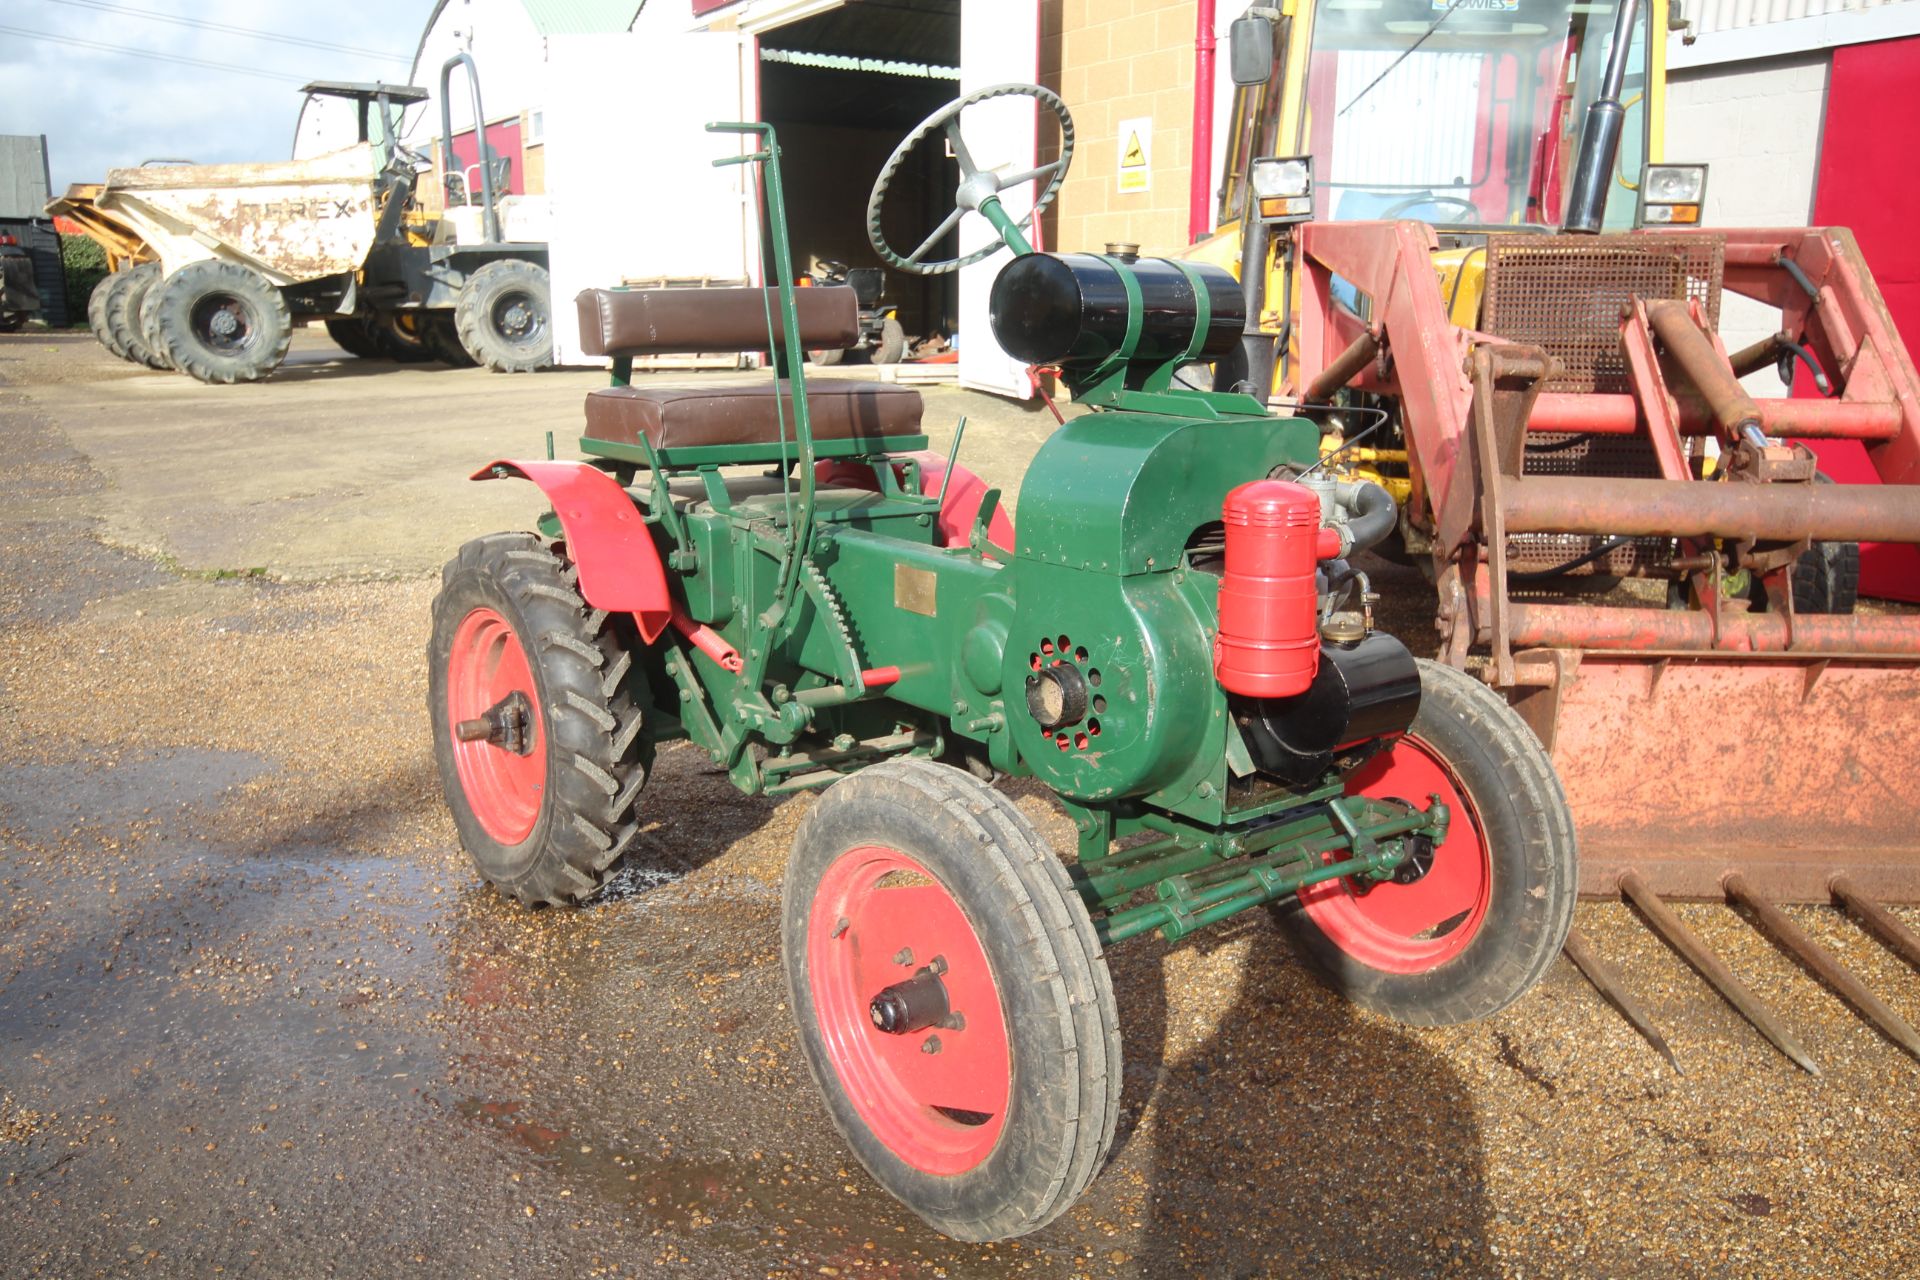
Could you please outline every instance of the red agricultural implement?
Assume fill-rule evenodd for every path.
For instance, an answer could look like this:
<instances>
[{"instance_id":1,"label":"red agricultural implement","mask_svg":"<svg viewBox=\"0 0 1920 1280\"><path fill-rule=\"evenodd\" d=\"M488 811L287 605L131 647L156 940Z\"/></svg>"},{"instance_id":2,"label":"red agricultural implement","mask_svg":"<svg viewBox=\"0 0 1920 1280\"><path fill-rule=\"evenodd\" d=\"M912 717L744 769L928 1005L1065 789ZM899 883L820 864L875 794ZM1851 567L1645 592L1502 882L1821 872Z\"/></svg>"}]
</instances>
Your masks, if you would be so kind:
<instances>
[{"instance_id":1,"label":"red agricultural implement","mask_svg":"<svg viewBox=\"0 0 1920 1280\"><path fill-rule=\"evenodd\" d=\"M1385 11L1307 10L1276 27L1235 32L1261 86L1260 54L1312 49L1310 62L1271 72L1296 108L1340 117L1313 163L1347 178L1315 191L1306 158L1250 160L1243 253L1253 315L1267 310L1261 253L1271 237L1293 306L1284 389L1305 406L1340 405L1348 444L1372 446L1335 461L1335 470L1398 485L1401 552L1432 569L1442 658L1502 691L1550 751L1577 823L1583 894L1631 901L1797 1061L1808 1057L1670 913L1661 898L1733 900L1918 1057L1920 1037L1853 984L1774 904L1839 901L1911 959L1920 944L1878 901L1920 902L1920 769L1920 615L1854 611L1858 542L1920 543L1920 380L1852 235L1840 228L1700 230L1704 167L1648 164L1637 186L1619 176L1623 81L1649 86L1633 0L1523 29L1506 13L1418 12L1393 0ZM1437 181L1359 180L1368 155L1404 145L1382 130L1426 80L1484 59L1484 77L1519 62L1509 111L1454 103L1501 162ZM1778 311L1778 332L1730 353L1719 333L1727 293ZM1879 484L1827 483L1806 440L1861 441ZM1818 390L1806 398L1755 398L1740 379L1776 367ZM1256 386L1274 359L1274 339L1250 334L1245 358ZM1571 954L1611 994L1627 999L1576 935ZM1569 114L1556 68L1580 67L1563 88L1587 109ZM1517 165L1517 139L1537 141L1529 162Z\"/></svg>"}]
</instances>

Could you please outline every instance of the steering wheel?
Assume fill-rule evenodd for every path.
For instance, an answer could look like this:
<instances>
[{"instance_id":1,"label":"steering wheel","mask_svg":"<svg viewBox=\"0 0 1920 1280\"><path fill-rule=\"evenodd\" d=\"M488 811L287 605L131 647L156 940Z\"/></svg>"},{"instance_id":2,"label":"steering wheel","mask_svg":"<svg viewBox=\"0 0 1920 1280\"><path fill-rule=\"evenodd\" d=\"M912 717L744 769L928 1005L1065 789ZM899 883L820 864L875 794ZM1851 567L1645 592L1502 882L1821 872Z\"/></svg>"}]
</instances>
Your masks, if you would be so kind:
<instances>
[{"instance_id":1,"label":"steering wheel","mask_svg":"<svg viewBox=\"0 0 1920 1280\"><path fill-rule=\"evenodd\" d=\"M1422 193L1397 202L1378 215L1381 220L1391 219L1408 210L1423 205L1453 205L1463 208L1471 215L1470 221L1477 223L1482 221L1479 208L1466 198Z\"/></svg>"},{"instance_id":2,"label":"steering wheel","mask_svg":"<svg viewBox=\"0 0 1920 1280\"><path fill-rule=\"evenodd\" d=\"M910 274L929 275L951 273L996 253L1003 245L997 242L958 258L928 262L921 260L960 224L965 212L978 210L986 200L1030 180L1051 175L1030 213L1017 225L1024 231L1055 197L1069 167L1074 148L1074 125L1065 103L1055 94L1039 85L1010 83L985 87L947 105L925 119L896 147L879 174L869 199L867 217L869 240L879 257L891 267ZM1007 176L977 167L961 135L960 116L966 108L998 97L1031 96L1057 116L1061 130L1061 154L1055 161ZM881 214L887 192L915 146L937 129L943 129L962 172L953 210L915 250L902 256L887 244L882 228Z\"/></svg>"}]
</instances>

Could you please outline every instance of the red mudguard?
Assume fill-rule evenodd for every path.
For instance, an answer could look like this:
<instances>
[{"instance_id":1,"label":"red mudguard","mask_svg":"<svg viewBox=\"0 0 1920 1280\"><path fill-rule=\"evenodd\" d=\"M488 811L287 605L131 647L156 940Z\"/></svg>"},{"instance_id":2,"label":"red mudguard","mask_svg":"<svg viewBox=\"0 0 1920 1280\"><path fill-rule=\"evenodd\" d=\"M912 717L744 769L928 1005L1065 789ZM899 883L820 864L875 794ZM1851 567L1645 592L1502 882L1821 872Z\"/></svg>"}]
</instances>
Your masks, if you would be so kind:
<instances>
[{"instance_id":1,"label":"red mudguard","mask_svg":"<svg viewBox=\"0 0 1920 1280\"><path fill-rule=\"evenodd\" d=\"M671 620L672 601L660 556L637 506L611 475L583 462L499 460L473 474L472 480L486 480L517 476L534 482L552 503L564 533L568 556L578 568L580 593L590 606L612 612L631 612L644 642L652 643Z\"/></svg>"}]
</instances>

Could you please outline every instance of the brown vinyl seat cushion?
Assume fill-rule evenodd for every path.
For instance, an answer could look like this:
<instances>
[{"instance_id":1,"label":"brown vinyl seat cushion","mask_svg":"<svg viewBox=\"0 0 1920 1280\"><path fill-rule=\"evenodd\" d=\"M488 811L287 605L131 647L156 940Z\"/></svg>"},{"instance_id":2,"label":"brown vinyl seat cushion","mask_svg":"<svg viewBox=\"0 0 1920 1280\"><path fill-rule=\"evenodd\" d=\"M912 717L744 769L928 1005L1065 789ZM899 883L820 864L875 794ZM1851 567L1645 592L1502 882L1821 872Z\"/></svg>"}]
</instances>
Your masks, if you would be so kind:
<instances>
[{"instance_id":1,"label":"brown vinyl seat cushion","mask_svg":"<svg viewBox=\"0 0 1920 1280\"><path fill-rule=\"evenodd\" d=\"M782 438L781 417L784 413L785 439L794 439L795 429L790 383L782 381L778 401L770 381L754 384L722 384L709 387L612 387L590 392L586 401L586 436L598 440L638 445L642 438L655 449L778 444ZM921 432L922 400L918 391L889 384L820 379L808 383L806 400L816 441L913 436Z\"/></svg>"}]
</instances>

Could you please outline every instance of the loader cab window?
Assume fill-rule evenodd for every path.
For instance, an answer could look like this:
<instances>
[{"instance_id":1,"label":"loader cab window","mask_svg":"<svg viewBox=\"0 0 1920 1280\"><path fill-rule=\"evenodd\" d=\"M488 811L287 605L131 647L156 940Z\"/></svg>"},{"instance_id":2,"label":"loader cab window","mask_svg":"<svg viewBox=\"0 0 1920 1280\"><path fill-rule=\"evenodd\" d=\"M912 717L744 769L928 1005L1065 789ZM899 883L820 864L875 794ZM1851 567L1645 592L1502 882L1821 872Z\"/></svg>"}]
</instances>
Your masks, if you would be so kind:
<instances>
[{"instance_id":1,"label":"loader cab window","mask_svg":"<svg viewBox=\"0 0 1920 1280\"><path fill-rule=\"evenodd\" d=\"M1618 5L1580 0L1325 0L1314 14L1301 140L1316 157L1316 216L1333 220L1410 217L1449 227L1555 225L1563 212L1565 176L1573 161L1587 107L1597 94ZM1646 153L1646 7L1642 5L1622 96L1629 115L1604 222L1611 229L1631 226L1637 177Z\"/></svg>"}]
</instances>

